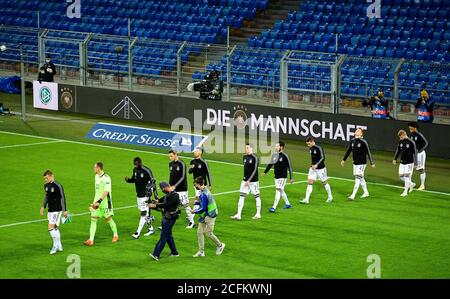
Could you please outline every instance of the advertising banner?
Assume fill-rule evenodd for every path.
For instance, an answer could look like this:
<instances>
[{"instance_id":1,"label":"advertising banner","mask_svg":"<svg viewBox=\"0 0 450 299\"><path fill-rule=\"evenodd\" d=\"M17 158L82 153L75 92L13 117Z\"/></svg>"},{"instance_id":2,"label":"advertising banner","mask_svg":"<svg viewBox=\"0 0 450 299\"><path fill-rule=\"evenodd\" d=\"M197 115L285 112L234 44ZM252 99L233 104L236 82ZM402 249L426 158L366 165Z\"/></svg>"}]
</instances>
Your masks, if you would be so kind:
<instances>
[{"instance_id":1,"label":"advertising banner","mask_svg":"<svg viewBox=\"0 0 450 299\"><path fill-rule=\"evenodd\" d=\"M33 105L35 108L51 110L58 110L58 84L56 83L44 82L40 83L39 81L33 81Z\"/></svg>"},{"instance_id":2,"label":"advertising banner","mask_svg":"<svg viewBox=\"0 0 450 299\"><path fill-rule=\"evenodd\" d=\"M201 129L206 125L210 128L220 128L227 129L231 126L261 132L277 132L282 139L298 140L303 141L309 136L315 137L320 143L342 145L347 145L357 127L366 130L366 137L372 149L389 151L394 152L398 141L397 132L401 129L408 131L408 121L374 119L361 116L345 114L336 114L312 111L256 105L219 101L200 100L191 98L126 91L87 87L74 87L76 96L74 100L76 104L75 112L125 119L138 120L162 124L171 125L175 119L184 118L191 124L192 128ZM420 130L426 137L430 144L427 150L428 155L446 158L450 158L450 144L445 137L450 135L450 126L435 124L420 124Z\"/></svg>"},{"instance_id":3,"label":"advertising banner","mask_svg":"<svg viewBox=\"0 0 450 299\"><path fill-rule=\"evenodd\" d=\"M200 147L206 141L207 137L193 134L188 134L161 130L149 129L145 128L102 123L98 123L87 133L86 138L91 139L122 143L166 149L174 149L180 152L192 152L196 147Z\"/></svg>"}]
</instances>

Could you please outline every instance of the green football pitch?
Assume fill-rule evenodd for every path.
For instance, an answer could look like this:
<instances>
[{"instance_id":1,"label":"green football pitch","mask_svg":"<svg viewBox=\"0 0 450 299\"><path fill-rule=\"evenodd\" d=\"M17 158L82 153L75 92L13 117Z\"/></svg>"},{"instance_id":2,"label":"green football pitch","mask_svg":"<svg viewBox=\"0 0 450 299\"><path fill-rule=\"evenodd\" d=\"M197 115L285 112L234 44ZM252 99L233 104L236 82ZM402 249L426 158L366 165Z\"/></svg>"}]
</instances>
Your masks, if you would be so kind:
<instances>
[{"instance_id":1,"label":"green football pitch","mask_svg":"<svg viewBox=\"0 0 450 299\"><path fill-rule=\"evenodd\" d=\"M185 229L186 221L183 212L174 229L174 237L181 256L173 258L165 257L169 252L167 246L158 263L148 257L157 241L158 235L132 240L139 218L133 185L124 183L123 177L131 174L133 157L140 156L153 171L159 181L168 179L168 159L166 153L146 148L126 147L111 143L92 143L82 137L97 119L88 118L64 120L48 118L30 117L26 124L15 117L0 119L0 278L65 278L68 265L67 258L75 253L81 259L81 278L367 278L368 255L377 254L381 259L381 278L450 278L450 210L449 161L429 158L427 192L414 191L406 198L400 197L401 185L396 175L397 167L390 164L392 153L376 152L377 168L367 170L366 178L371 196L367 199L350 202L346 199L353 187L350 160L344 169L338 163L345 150L341 147L325 146L328 171L334 197L333 204L325 204L326 194L320 183L315 184L310 205L305 206L298 203L305 193L308 154L303 144L289 143L287 150L294 164L296 183L285 188L294 208L282 210L282 200L276 214L268 213L274 197L273 175L261 178L262 220L251 220L255 210L255 201L251 196L247 197L241 222L234 222L228 217L236 212L242 169L240 162L241 154L227 155L205 155L209 162L214 182L213 193L218 204L220 213L216 223L216 234L227 246L222 256L216 256L213 244L207 242L205 258L197 259L191 257L197 250L197 231ZM74 214L72 223L60 227L65 252L50 256L51 240L47 230L46 217L39 216L39 209L44 195L42 172L52 168L58 181L64 185L69 210ZM88 237L90 219L87 206L92 202L94 191L93 163L98 160L104 162L106 172L111 176L113 200L120 241L112 245L110 227L104 223L99 223L94 247L85 247L81 244ZM47 114L46 117L63 117L59 114ZM183 159L188 162L191 156L183 153ZM162 217L154 212L158 222ZM190 185L190 196L195 193Z\"/></svg>"}]
</instances>

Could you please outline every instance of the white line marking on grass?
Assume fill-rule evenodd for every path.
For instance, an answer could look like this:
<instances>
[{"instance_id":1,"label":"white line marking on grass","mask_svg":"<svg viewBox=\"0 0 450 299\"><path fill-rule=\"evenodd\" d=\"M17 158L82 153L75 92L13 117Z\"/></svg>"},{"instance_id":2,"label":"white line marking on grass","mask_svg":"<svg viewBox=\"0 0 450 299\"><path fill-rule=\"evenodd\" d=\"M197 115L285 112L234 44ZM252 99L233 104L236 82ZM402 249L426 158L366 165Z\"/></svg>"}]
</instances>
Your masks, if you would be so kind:
<instances>
[{"instance_id":1,"label":"white line marking on grass","mask_svg":"<svg viewBox=\"0 0 450 299\"><path fill-rule=\"evenodd\" d=\"M114 149L118 150L135 152L149 154L164 156L167 156L167 154L163 153L149 151L139 150L129 148L104 145L92 143L82 142L69 140L59 139L48 137L38 136L18 133L5 131L0 131L0 133L8 134L27 137L44 139L48 140L63 141L69 143L83 145L94 146L103 148ZM403 187L398 185L394 185L381 183L370 182L366 182L367 184L402 189ZM240 166L242 167L242 164L235 163L208 159L207 161L210 162L227 165ZM420 192L443 195L450 196L450 193L436 191L430 190L425 190L421 191L417 191ZM354 182L353 179L337 177L330 177L328 178L338 180ZM293 172L301 175L307 175L307 173L299 172ZM180 155L180 157L189 159L193 157L183 156ZM263 167L258 167L261 169L266 169Z\"/></svg>"},{"instance_id":2,"label":"white line marking on grass","mask_svg":"<svg viewBox=\"0 0 450 299\"><path fill-rule=\"evenodd\" d=\"M0 228L4 228L21 225L47 221L48 220L43 218L41 219L14 223L2 225L0 225ZM229 191L221 192L213 194L213 196L218 196L230 194L234 193L238 193L241 191L239 190L232 190L234 191ZM136 205L130 205L132 206L127 206L115 208L112 210L120 210L132 208L136 208ZM79 216L88 215L91 213L89 212L83 212L81 213L77 213L71 215L73 216ZM271 188L275 187L275 185L266 185L268 186L264 186L260 187L260 189L264 189ZM307 181L308 180L305 180L301 181L297 181L292 184L297 184L306 183ZM194 199L196 197L191 195L190 199Z\"/></svg>"},{"instance_id":3,"label":"white line marking on grass","mask_svg":"<svg viewBox=\"0 0 450 299\"><path fill-rule=\"evenodd\" d=\"M62 141L56 140L54 141L42 142L32 143L22 144L8 145L4 146L0 146L0 149L13 148L21 147L25 147L37 145L44 145L56 143L61 143L66 141Z\"/></svg>"}]
</instances>

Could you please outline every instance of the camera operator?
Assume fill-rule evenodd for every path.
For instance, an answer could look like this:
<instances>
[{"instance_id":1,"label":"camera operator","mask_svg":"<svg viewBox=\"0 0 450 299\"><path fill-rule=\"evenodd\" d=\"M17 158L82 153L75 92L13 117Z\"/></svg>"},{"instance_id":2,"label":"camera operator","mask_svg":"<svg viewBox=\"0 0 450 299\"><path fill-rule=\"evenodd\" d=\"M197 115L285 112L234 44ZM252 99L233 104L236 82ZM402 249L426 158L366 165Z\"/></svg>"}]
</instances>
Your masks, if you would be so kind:
<instances>
[{"instance_id":1,"label":"camera operator","mask_svg":"<svg viewBox=\"0 0 450 299\"><path fill-rule=\"evenodd\" d=\"M160 238L155 247L153 252L149 254L150 257L159 262L160 255L166 244L167 243L171 251L172 252L168 255L176 257L180 255L179 254L176 248L174 240L172 233L172 229L177 219L179 218L180 212L179 205L180 207L180 199L178 193L172 190L171 186L166 182L161 182L159 185L161 190L167 195L149 204L149 209L154 209L161 210L163 216L162 223L162 228Z\"/></svg>"},{"instance_id":2,"label":"camera operator","mask_svg":"<svg viewBox=\"0 0 450 299\"><path fill-rule=\"evenodd\" d=\"M220 78L220 71L215 70L204 76L203 82L198 82L190 83L187 88L190 91L196 91L200 92L199 99L208 100L213 100L218 101L222 100L223 86L223 82Z\"/></svg>"},{"instance_id":3,"label":"camera operator","mask_svg":"<svg viewBox=\"0 0 450 299\"><path fill-rule=\"evenodd\" d=\"M56 68L54 64L52 63L51 58L48 54L46 57L45 63L40 69L38 77L38 81L41 83L43 82L41 81L48 82L54 82L54 76L56 73Z\"/></svg>"},{"instance_id":4,"label":"camera operator","mask_svg":"<svg viewBox=\"0 0 450 299\"><path fill-rule=\"evenodd\" d=\"M421 91L421 95L417 100L415 107L417 110L417 116L418 114L417 120L418 122L427 123L432 123L434 118L433 113L435 102L432 100L430 100L428 92L425 89Z\"/></svg>"},{"instance_id":5,"label":"camera operator","mask_svg":"<svg viewBox=\"0 0 450 299\"><path fill-rule=\"evenodd\" d=\"M384 94L383 90L379 89L377 95L373 96L369 99L369 101L366 100L361 103L365 107L369 106L371 110L372 116L373 118L382 119L394 119L390 116L389 111L389 105L388 100L384 98Z\"/></svg>"}]
</instances>

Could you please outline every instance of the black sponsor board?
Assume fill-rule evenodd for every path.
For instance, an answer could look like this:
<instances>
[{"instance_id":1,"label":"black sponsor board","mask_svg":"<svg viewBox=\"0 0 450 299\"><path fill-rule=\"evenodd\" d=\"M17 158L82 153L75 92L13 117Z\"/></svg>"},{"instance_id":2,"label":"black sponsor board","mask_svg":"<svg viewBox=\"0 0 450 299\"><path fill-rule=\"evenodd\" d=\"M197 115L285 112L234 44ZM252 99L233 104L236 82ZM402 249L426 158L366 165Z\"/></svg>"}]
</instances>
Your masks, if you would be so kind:
<instances>
[{"instance_id":1,"label":"black sponsor board","mask_svg":"<svg viewBox=\"0 0 450 299\"><path fill-rule=\"evenodd\" d=\"M72 91L73 104L69 109L60 104L61 110L126 119L147 121L170 125L174 119L182 117L188 119L193 126L200 126L205 123L213 127L221 127L226 128L230 126L251 130L277 132L284 139L303 140L310 135L320 142L328 144L346 145L353 135L356 128L360 127L367 131L366 138L369 142L371 149L391 151L395 151L398 140L397 133L401 128L408 132L408 122L402 121L373 119L369 117L357 116L345 114L338 114L256 105L252 105L229 102L208 101L182 97L88 87L60 85L60 89L63 87ZM420 130L426 137L431 145L427 150L428 155L446 158L450 158L450 143L446 140L450 134L450 126L435 124L420 124ZM195 115L201 115L201 120L194 121Z\"/></svg>"}]
</instances>

